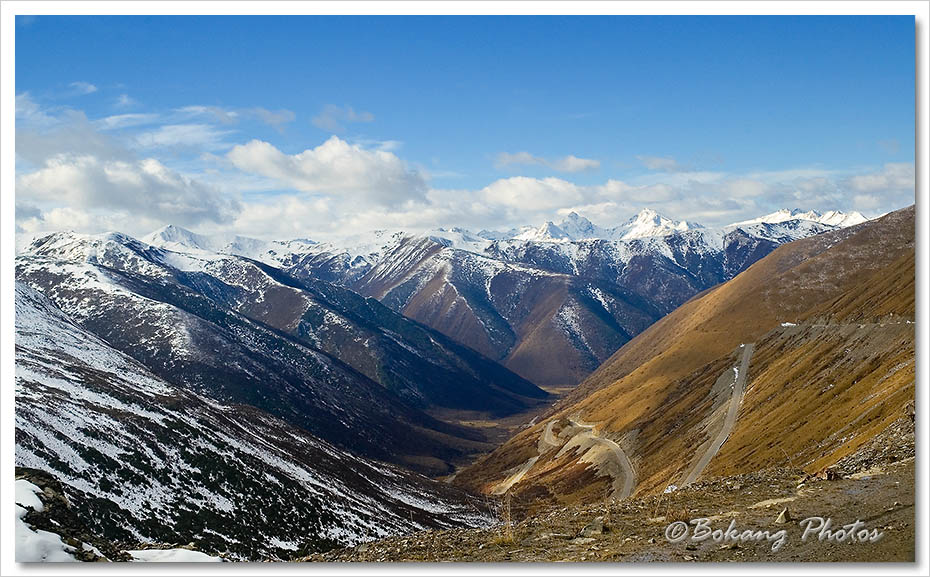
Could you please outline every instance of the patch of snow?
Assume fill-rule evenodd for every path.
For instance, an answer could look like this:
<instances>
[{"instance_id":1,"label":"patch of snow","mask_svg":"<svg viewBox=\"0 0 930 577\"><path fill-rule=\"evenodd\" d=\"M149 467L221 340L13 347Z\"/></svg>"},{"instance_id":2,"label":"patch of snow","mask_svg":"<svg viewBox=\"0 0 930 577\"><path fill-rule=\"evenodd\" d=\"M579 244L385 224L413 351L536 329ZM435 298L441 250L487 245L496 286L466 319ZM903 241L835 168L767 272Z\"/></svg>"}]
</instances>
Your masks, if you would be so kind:
<instances>
[{"instance_id":1,"label":"patch of snow","mask_svg":"<svg viewBox=\"0 0 930 577\"><path fill-rule=\"evenodd\" d=\"M44 511L44 505L38 495L42 493L41 489L32 483L24 479L20 479L15 482L15 503L24 507L29 507L38 512Z\"/></svg>"},{"instance_id":2,"label":"patch of snow","mask_svg":"<svg viewBox=\"0 0 930 577\"><path fill-rule=\"evenodd\" d=\"M29 507L37 511L42 511L44 507L39 497L41 489L23 478L15 481L15 562L20 563L45 562L72 562L77 561L72 553L76 549L64 543L59 535L48 531L34 529L24 521Z\"/></svg>"},{"instance_id":3,"label":"patch of snow","mask_svg":"<svg viewBox=\"0 0 930 577\"><path fill-rule=\"evenodd\" d=\"M275 537L271 537L268 541L270 545L277 548L296 551L299 547L297 543L292 541L284 541Z\"/></svg>"},{"instance_id":4,"label":"patch of snow","mask_svg":"<svg viewBox=\"0 0 930 577\"><path fill-rule=\"evenodd\" d=\"M127 550L135 562L220 562L224 561L220 557L212 556L202 552L189 550L180 548L174 549L161 549Z\"/></svg>"}]
</instances>

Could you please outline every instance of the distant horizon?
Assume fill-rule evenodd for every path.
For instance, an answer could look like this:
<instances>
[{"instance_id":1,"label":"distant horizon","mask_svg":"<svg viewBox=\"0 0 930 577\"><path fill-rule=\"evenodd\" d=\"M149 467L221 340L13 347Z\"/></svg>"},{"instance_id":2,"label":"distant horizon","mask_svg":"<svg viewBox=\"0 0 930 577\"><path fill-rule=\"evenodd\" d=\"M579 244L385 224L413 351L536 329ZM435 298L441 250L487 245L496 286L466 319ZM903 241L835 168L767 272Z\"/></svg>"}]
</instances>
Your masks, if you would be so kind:
<instances>
[{"instance_id":1,"label":"distant horizon","mask_svg":"<svg viewBox=\"0 0 930 577\"><path fill-rule=\"evenodd\" d=\"M857 211L871 217L914 203L914 17L399 17L36 17L16 19L16 231L25 235L69 229L90 233L118 230L136 237L171 223L205 234L228 233L257 238L335 237L374 229L421 230L455 227L498 230L557 221L573 210L599 224L619 225L646 205L669 218L718 227L788 208Z\"/></svg>"},{"instance_id":2,"label":"distant horizon","mask_svg":"<svg viewBox=\"0 0 930 577\"><path fill-rule=\"evenodd\" d=\"M234 231L223 231L205 232L173 223L165 223L142 234L134 234L119 230L109 230L94 232L84 232L71 229L52 230L32 233L26 232L16 232L16 253L23 251L34 241L47 236L62 233L94 236L112 234L122 234L141 241L168 228L175 228L199 236L214 238L226 238L239 237L268 243L300 241L315 244L338 246L349 244L361 237L382 233L393 233L402 232L414 235L425 235L432 232L449 232L462 231L487 240L481 233L506 233L524 229L537 230L549 224L560 226L571 214L555 220L551 219L536 223L528 223L507 229L468 228L456 226L420 228L412 227L390 228L379 228L357 231L335 236L328 235L318 236L311 234L293 237L260 237L241 234ZM715 230L733 228L748 224L755 220L762 222L774 222L761 219L774 216L780 212L787 211L800 214L815 212L822 216L831 212L837 212L849 216L858 214L869 221L881 218L890 213L908 208L911 204L871 216L859 211L840 211L816 209L805 210L795 207L780 209L745 220L714 226L708 226L696 221L672 221L676 223L684 222L691 226L688 230ZM601 222L590 219L585 215L573 210L577 216L587 220L597 227L609 229L627 224L644 212L653 211L660 217L669 218L645 205L632 216L620 222Z\"/></svg>"}]
</instances>

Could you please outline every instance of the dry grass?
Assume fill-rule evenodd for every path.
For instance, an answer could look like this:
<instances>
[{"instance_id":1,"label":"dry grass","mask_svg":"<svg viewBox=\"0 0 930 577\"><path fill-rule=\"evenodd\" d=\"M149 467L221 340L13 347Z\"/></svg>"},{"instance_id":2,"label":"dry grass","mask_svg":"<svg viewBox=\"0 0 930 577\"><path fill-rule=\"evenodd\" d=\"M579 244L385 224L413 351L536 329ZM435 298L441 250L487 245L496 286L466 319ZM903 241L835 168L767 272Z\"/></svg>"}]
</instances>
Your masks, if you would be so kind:
<instances>
[{"instance_id":1,"label":"dry grass","mask_svg":"<svg viewBox=\"0 0 930 577\"><path fill-rule=\"evenodd\" d=\"M633 434L632 458L638 472L637 494L657 493L673 483L715 431L702 429L720 401L710 394L717 377L735 364L741 343L757 343L750 365L747 387L735 428L703 475L734 474L789 462L809 469L826 466L854 451L893 421L913 394L914 370L913 326L914 302L914 211L910 209L891 214L870 224L785 244L733 280L699 295L639 335L557 405L556 415L580 414L616 439ZM550 460L554 452L541 459L514 491L532 494L534 486L557 502L598 502L609 479L592 480L576 469ZM468 479L492 482L533 454L545 420L535 427L521 432L468 472ZM890 319L899 324L858 328L865 320ZM782 321L802 324L798 327L781 327Z\"/></svg>"}]
</instances>

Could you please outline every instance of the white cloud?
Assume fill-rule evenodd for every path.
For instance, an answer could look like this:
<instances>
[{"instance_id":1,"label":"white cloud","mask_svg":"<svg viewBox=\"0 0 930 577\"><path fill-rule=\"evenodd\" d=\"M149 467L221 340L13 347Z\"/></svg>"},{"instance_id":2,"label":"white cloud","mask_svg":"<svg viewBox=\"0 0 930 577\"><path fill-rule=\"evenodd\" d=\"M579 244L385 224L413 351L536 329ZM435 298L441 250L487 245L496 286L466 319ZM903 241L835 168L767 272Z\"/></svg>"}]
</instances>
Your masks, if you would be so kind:
<instances>
[{"instance_id":1,"label":"white cloud","mask_svg":"<svg viewBox=\"0 0 930 577\"><path fill-rule=\"evenodd\" d=\"M239 114L237 111L216 106L212 106L193 105L179 108L174 111L182 118L192 119L199 118L206 118L224 124L232 124L238 122L239 118Z\"/></svg>"},{"instance_id":2,"label":"white cloud","mask_svg":"<svg viewBox=\"0 0 930 577\"><path fill-rule=\"evenodd\" d=\"M15 100L15 117L18 122L34 125L49 125L55 122L55 119L40 107L32 98L29 92L23 92L16 95Z\"/></svg>"},{"instance_id":3,"label":"white cloud","mask_svg":"<svg viewBox=\"0 0 930 577\"><path fill-rule=\"evenodd\" d=\"M136 236L141 236L162 226L164 221L141 214L135 211L93 208L69 207L54 207L34 215L16 214L16 227L18 233L31 233L30 237L61 231L73 231L90 234L117 231Z\"/></svg>"},{"instance_id":4,"label":"white cloud","mask_svg":"<svg viewBox=\"0 0 930 577\"><path fill-rule=\"evenodd\" d=\"M327 222L332 223L336 218L330 211L330 201L325 198L308 198L303 195L287 194L289 195L275 195L248 203L239 214L233 225L234 230L250 235L268 238L297 238L317 233L328 228Z\"/></svg>"},{"instance_id":5,"label":"white cloud","mask_svg":"<svg viewBox=\"0 0 930 577\"><path fill-rule=\"evenodd\" d=\"M897 190L913 190L915 186L915 178L914 165L909 163L886 163L880 171L876 172L852 176L847 181L848 186L858 192L868 193L880 191Z\"/></svg>"},{"instance_id":6,"label":"white cloud","mask_svg":"<svg viewBox=\"0 0 930 577\"><path fill-rule=\"evenodd\" d=\"M631 184L610 178L605 184L594 188L597 197L613 201L623 201L631 203L653 203L670 201L677 199L676 188L665 183Z\"/></svg>"},{"instance_id":7,"label":"white cloud","mask_svg":"<svg viewBox=\"0 0 930 577\"><path fill-rule=\"evenodd\" d=\"M296 118L295 113L286 109L282 109L273 111L260 107L249 109L249 112L257 117L263 122L279 130L283 130L283 125L293 122Z\"/></svg>"},{"instance_id":8,"label":"white cloud","mask_svg":"<svg viewBox=\"0 0 930 577\"><path fill-rule=\"evenodd\" d=\"M90 83L81 81L73 82L69 85L77 95L85 95L93 93L98 91L98 88L94 85Z\"/></svg>"},{"instance_id":9,"label":"white cloud","mask_svg":"<svg viewBox=\"0 0 930 577\"><path fill-rule=\"evenodd\" d=\"M335 105L330 104L325 106L319 114L313 117L311 121L313 125L325 131L335 133L343 133L346 129L346 124L351 123L366 123L374 121L375 117L372 113L365 111L356 111L353 107L349 106L340 107Z\"/></svg>"},{"instance_id":10,"label":"white cloud","mask_svg":"<svg viewBox=\"0 0 930 577\"><path fill-rule=\"evenodd\" d=\"M573 183L557 178L538 179L525 177L513 177L493 182L478 193L479 198L488 204L497 205L528 211L541 211L554 210L560 207L582 201L584 197L584 189Z\"/></svg>"},{"instance_id":11,"label":"white cloud","mask_svg":"<svg viewBox=\"0 0 930 577\"><path fill-rule=\"evenodd\" d=\"M594 170L600 167L599 160L580 158L573 155L569 155L555 160L551 164L552 168L562 172L580 172L590 170Z\"/></svg>"},{"instance_id":12,"label":"white cloud","mask_svg":"<svg viewBox=\"0 0 930 577\"><path fill-rule=\"evenodd\" d=\"M136 143L143 148L197 147L207 150L215 150L228 147L229 143L225 141L225 137L229 135L231 131L217 129L214 125L204 124L171 124L160 126L154 130L138 134L135 138Z\"/></svg>"},{"instance_id":13,"label":"white cloud","mask_svg":"<svg viewBox=\"0 0 930 577\"><path fill-rule=\"evenodd\" d=\"M866 212L868 213L876 211L881 205L881 200L877 195L871 194L858 194L853 197L853 206L856 210Z\"/></svg>"},{"instance_id":14,"label":"white cloud","mask_svg":"<svg viewBox=\"0 0 930 577\"><path fill-rule=\"evenodd\" d=\"M138 103L126 93L119 95L116 100L114 105L118 108L129 108L134 106Z\"/></svg>"},{"instance_id":15,"label":"white cloud","mask_svg":"<svg viewBox=\"0 0 930 577\"><path fill-rule=\"evenodd\" d=\"M98 211L127 215L126 228L137 229L131 218L154 220L163 223L196 225L206 221L225 223L231 222L240 209L237 201L194 179L171 170L153 158L129 162L120 160L103 160L91 155L60 154L48 159L43 167L35 171L18 176L16 180L16 199L40 207L46 206L46 214L42 220L49 221L55 209L68 209L88 214ZM82 226L79 221L73 226Z\"/></svg>"},{"instance_id":16,"label":"white cloud","mask_svg":"<svg viewBox=\"0 0 930 577\"><path fill-rule=\"evenodd\" d=\"M169 222L214 232L222 229L266 238L303 237L319 238L383 227L422 230L439 226L499 229L554 220L574 209L604 226L618 225L646 205L670 217L715 226L753 217L781 208L857 210L873 215L913 203L914 168L908 164L888 164L878 168L839 171L816 167L736 174L682 169L677 163L651 163L664 170L583 185L566 178L533 178L520 174L467 188L431 189L428 169L399 157L400 142L387 140L346 141L335 136L310 149L292 155L261 139L234 146L231 135L244 131L246 118L281 127L297 117L288 111L257 108L186 107L157 114L139 112L114 115L91 122L81 112L65 108L44 109L23 92L16 101L16 221L18 230L118 230L143 233ZM571 155L555 159L519 152L497 157L503 167L539 166L568 172L594 168L597 161ZM366 119L366 114L340 109L346 119Z\"/></svg>"},{"instance_id":17,"label":"white cloud","mask_svg":"<svg viewBox=\"0 0 930 577\"><path fill-rule=\"evenodd\" d=\"M600 167L600 161L592 159L581 158L571 155L550 160L545 158L533 155L525 150L514 153L500 152L495 159L495 167L499 169L507 169L519 166L544 166L560 172L567 172L571 173L594 170Z\"/></svg>"},{"instance_id":18,"label":"white cloud","mask_svg":"<svg viewBox=\"0 0 930 577\"><path fill-rule=\"evenodd\" d=\"M425 180L419 173L408 168L405 162L392 153L384 150L367 150L358 145L350 144L333 135L318 147L293 155L285 154L268 142L253 140L246 144L234 146L226 156L239 170L273 178L284 186L305 192L345 196L360 200L364 199L385 206L395 206L425 198L427 187Z\"/></svg>"},{"instance_id":19,"label":"white cloud","mask_svg":"<svg viewBox=\"0 0 930 577\"><path fill-rule=\"evenodd\" d=\"M280 132L283 131L284 126L296 120L296 115L293 111L286 109L271 110L263 107L239 108L228 108L217 106L192 105L175 109L171 119L179 123L194 120L217 122L226 125L236 124L247 118L254 118L274 128Z\"/></svg>"},{"instance_id":20,"label":"white cloud","mask_svg":"<svg viewBox=\"0 0 930 577\"><path fill-rule=\"evenodd\" d=\"M674 158L668 157L662 157L639 155L636 158L649 170L665 172L676 172L683 169Z\"/></svg>"},{"instance_id":21,"label":"white cloud","mask_svg":"<svg viewBox=\"0 0 930 577\"><path fill-rule=\"evenodd\" d=\"M56 117L48 116L45 111L39 110L37 115L49 118L49 121L16 123L16 147L17 171L21 171L20 160L37 167L43 165L48 158L58 155L78 152L103 158L126 159L133 156L112 139L108 134L100 132L99 126L89 121L82 112L66 110Z\"/></svg>"},{"instance_id":22,"label":"white cloud","mask_svg":"<svg viewBox=\"0 0 930 577\"><path fill-rule=\"evenodd\" d=\"M665 172L649 173L630 179L637 184L664 184L678 188L706 184L720 183L725 179L732 176L722 172L704 171L681 171L677 172Z\"/></svg>"},{"instance_id":23,"label":"white cloud","mask_svg":"<svg viewBox=\"0 0 930 577\"><path fill-rule=\"evenodd\" d=\"M545 159L533 155L525 151L522 151L514 153L500 152L495 159L495 166L500 169L508 168L513 166L522 165L526 166L539 165L546 165Z\"/></svg>"},{"instance_id":24,"label":"white cloud","mask_svg":"<svg viewBox=\"0 0 930 577\"><path fill-rule=\"evenodd\" d=\"M151 113L126 113L128 114L112 115L95 121L95 124L102 130L116 130L131 127L152 124L158 121L161 117L157 114Z\"/></svg>"},{"instance_id":25,"label":"white cloud","mask_svg":"<svg viewBox=\"0 0 930 577\"><path fill-rule=\"evenodd\" d=\"M760 181L748 178L735 178L726 182L723 187L723 191L728 197L743 198L751 197L754 198L764 195L768 189L765 183Z\"/></svg>"},{"instance_id":26,"label":"white cloud","mask_svg":"<svg viewBox=\"0 0 930 577\"><path fill-rule=\"evenodd\" d=\"M840 171L827 169L819 167L802 167L798 168L768 171L755 171L742 175L746 178L754 179L766 182L781 182L796 181L804 179L829 178L836 177Z\"/></svg>"}]
</instances>

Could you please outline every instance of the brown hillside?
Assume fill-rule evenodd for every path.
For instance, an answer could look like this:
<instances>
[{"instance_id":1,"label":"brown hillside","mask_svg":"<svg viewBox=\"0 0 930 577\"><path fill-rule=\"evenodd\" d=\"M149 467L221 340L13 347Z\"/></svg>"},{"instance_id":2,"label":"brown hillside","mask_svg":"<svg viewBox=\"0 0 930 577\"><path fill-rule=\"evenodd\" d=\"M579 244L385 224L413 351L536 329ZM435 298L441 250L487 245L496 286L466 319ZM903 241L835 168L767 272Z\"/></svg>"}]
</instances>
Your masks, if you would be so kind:
<instances>
[{"instance_id":1,"label":"brown hillside","mask_svg":"<svg viewBox=\"0 0 930 577\"><path fill-rule=\"evenodd\" d=\"M622 453L600 450L613 442L634 466L635 494L653 492L709 475L742 473L787 462L813 470L835 462L868 441L896 418L913 395L914 371L914 208L910 207L858 226L786 244L733 279L692 299L628 343L556 407L551 417L520 433L479 463L459 474L456 481L487 492L515 473L523 473L509 491L522 500L568 501L603 499L617 485ZM578 441L569 419L595 425L599 454ZM529 458L539 458L523 472Z\"/></svg>"}]
</instances>

